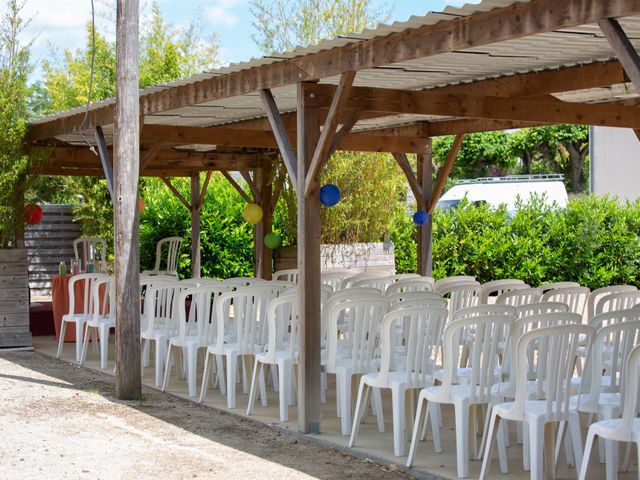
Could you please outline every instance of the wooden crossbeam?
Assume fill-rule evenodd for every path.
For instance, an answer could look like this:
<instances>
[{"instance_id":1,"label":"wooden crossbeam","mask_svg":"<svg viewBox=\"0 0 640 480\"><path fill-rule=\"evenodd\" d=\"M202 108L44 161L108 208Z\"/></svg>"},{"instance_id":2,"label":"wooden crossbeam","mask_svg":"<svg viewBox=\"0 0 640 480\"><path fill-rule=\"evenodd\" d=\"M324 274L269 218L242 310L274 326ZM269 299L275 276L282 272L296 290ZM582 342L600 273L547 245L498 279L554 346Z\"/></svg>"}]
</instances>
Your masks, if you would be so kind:
<instances>
[{"instance_id":1,"label":"wooden crossbeam","mask_svg":"<svg viewBox=\"0 0 640 480\"><path fill-rule=\"evenodd\" d=\"M289 174L294 184L297 183L297 159L285 126L283 122L275 100L270 90L266 89L261 89L260 95L268 118L279 149Z\"/></svg>"},{"instance_id":2,"label":"wooden crossbeam","mask_svg":"<svg viewBox=\"0 0 640 480\"><path fill-rule=\"evenodd\" d=\"M442 167L438 173L436 183L433 189L428 209L428 214L432 213L441 195L447 180L451 172L465 136L464 134L458 134L455 138L450 151L444 165Z\"/></svg>"},{"instance_id":3,"label":"wooden crossbeam","mask_svg":"<svg viewBox=\"0 0 640 480\"><path fill-rule=\"evenodd\" d=\"M208 171L206 175L205 180L199 195L199 200L196 207L198 211L200 211L203 205L204 201L206 197L207 191L213 171Z\"/></svg>"},{"instance_id":4,"label":"wooden crossbeam","mask_svg":"<svg viewBox=\"0 0 640 480\"><path fill-rule=\"evenodd\" d=\"M167 144L163 142L160 142L153 145L141 156L140 167L140 171L144 170L147 165L154 159L155 159L158 154L162 149L166 148Z\"/></svg>"},{"instance_id":5,"label":"wooden crossbeam","mask_svg":"<svg viewBox=\"0 0 640 480\"><path fill-rule=\"evenodd\" d=\"M404 174L409 184L413 194L420 208L424 208L423 202L424 204L422 188L411 166L406 154L402 153L393 153L392 155L400 167Z\"/></svg>"},{"instance_id":6,"label":"wooden crossbeam","mask_svg":"<svg viewBox=\"0 0 640 480\"><path fill-rule=\"evenodd\" d=\"M192 206L184 197L174 186L167 177L161 175L161 179L169 189L180 201L189 211L192 211Z\"/></svg>"},{"instance_id":7,"label":"wooden crossbeam","mask_svg":"<svg viewBox=\"0 0 640 480\"><path fill-rule=\"evenodd\" d=\"M101 126L96 126L94 130L96 142L107 186L112 202L113 204L115 202L114 191L114 178L113 167L107 146L103 130Z\"/></svg>"},{"instance_id":8,"label":"wooden crossbeam","mask_svg":"<svg viewBox=\"0 0 640 480\"><path fill-rule=\"evenodd\" d=\"M278 174L278 175L274 183L272 196L271 199L271 211L272 213L275 209L277 202L280 197L286 178L286 172L282 169Z\"/></svg>"},{"instance_id":9,"label":"wooden crossbeam","mask_svg":"<svg viewBox=\"0 0 640 480\"><path fill-rule=\"evenodd\" d=\"M339 122L340 115L348 99L350 89L354 81L356 74L355 70L343 74L341 77L331 102L330 108L324 124L309 167L305 181L305 188L304 195L308 196L313 185L317 185L318 182L314 181L328 160L331 149Z\"/></svg>"},{"instance_id":10,"label":"wooden crossbeam","mask_svg":"<svg viewBox=\"0 0 640 480\"><path fill-rule=\"evenodd\" d=\"M248 203L253 203L253 200L235 180L228 172L224 171L222 173L223 175L230 183L242 197Z\"/></svg>"},{"instance_id":11,"label":"wooden crossbeam","mask_svg":"<svg viewBox=\"0 0 640 480\"><path fill-rule=\"evenodd\" d=\"M615 53L626 73L634 85L637 92L640 92L640 57L621 26L616 19L609 18L604 18L597 23L604 34L612 49Z\"/></svg>"},{"instance_id":12,"label":"wooden crossbeam","mask_svg":"<svg viewBox=\"0 0 640 480\"><path fill-rule=\"evenodd\" d=\"M254 198L254 199L258 199L260 196L260 192L254 181L254 180L248 171L243 170L239 172L249 187L250 190Z\"/></svg>"},{"instance_id":13,"label":"wooden crossbeam","mask_svg":"<svg viewBox=\"0 0 640 480\"><path fill-rule=\"evenodd\" d=\"M353 87L346 108L366 111L385 112L389 114L411 114L449 116L472 118L481 118L537 122L598 125L634 128L640 126L640 109L618 104L590 104L563 102L548 99L485 97L480 97L465 95L436 93L429 91L413 91L357 87ZM313 101L324 104L331 98L336 86L315 84L308 89L314 94Z\"/></svg>"}]
</instances>

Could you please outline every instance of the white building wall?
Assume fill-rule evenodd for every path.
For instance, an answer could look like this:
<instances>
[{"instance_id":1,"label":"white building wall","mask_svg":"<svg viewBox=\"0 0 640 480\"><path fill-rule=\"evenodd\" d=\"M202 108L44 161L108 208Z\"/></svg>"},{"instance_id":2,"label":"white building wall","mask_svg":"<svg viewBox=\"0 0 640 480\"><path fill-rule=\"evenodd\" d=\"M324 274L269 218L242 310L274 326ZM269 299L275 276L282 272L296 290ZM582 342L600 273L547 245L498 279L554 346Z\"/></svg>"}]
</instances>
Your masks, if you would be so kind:
<instances>
[{"instance_id":1,"label":"white building wall","mask_svg":"<svg viewBox=\"0 0 640 480\"><path fill-rule=\"evenodd\" d=\"M640 142L632 129L605 127L591 127L590 144L590 191L597 195L605 195L616 196L621 200L634 200L640 198Z\"/></svg>"}]
</instances>

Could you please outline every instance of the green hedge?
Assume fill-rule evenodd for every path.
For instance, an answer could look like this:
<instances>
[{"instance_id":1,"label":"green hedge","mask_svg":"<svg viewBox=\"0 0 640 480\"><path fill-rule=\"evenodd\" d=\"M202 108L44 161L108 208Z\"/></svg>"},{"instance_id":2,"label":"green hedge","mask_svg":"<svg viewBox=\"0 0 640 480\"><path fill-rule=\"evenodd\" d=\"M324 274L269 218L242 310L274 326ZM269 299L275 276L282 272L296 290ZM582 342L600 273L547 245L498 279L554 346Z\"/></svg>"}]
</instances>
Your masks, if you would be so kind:
<instances>
[{"instance_id":1,"label":"green hedge","mask_svg":"<svg viewBox=\"0 0 640 480\"><path fill-rule=\"evenodd\" d=\"M464 205L450 213L437 212L433 217L434 245L434 276L438 278L461 274L475 275L481 282L502 278L519 278L534 286L547 282L564 280L577 282L593 289L612 284L639 284L640 250L640 202L621 204L610 198L583 197L571 200L565 209L550 209L538 200L522 206L511 219L504 208L494 209L487 206Z\"/></svg>"}]
</instances>

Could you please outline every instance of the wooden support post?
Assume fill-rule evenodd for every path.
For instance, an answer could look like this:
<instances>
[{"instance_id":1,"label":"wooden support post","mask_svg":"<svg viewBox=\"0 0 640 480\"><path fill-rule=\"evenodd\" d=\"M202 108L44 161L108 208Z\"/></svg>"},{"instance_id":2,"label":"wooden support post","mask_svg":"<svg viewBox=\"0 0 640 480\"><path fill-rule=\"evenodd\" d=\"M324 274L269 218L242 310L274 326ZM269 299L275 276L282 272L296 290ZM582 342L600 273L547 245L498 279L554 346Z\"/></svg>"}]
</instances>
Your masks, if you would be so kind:
<instances>
[{"instance_id":1,"label":"wooden support post","mask_svg":"<svg viewBox=\"0 0 640 480\"><path fill-rule=\"evenodd\" d=\"M452 146L444 165L441 168L438 174L436 184L432 192L427 212L431 215L441 195L447 180L451 172L465 136L464 134L458 134L455 138Z\"/></svg>"},{"instance_id":2,"label":"wooden support post","mask_svg":"<svg viewBox=\"0 0 640 480\"><path fill-rule=\"evenodd\" d=\"M271 91L267 89L262 89L260 93L261 98L281 155L293 184L297 185L297 164L296 155L293 149L285 126L282 117L279 112L277 105Z\"/></svg>"},{"instance_id":3,"label":"wooden support post","mask_svg":"<svg viewBox=\"0 0 640 480\"><path fill-rule=\"evenodd\" d=\"M114 197L113 183L114 183L113 167L107 147L102 127L98 126L94 128L96 142L107 185L108 190L113 204L115 202Z\"/></svg>"},{"instance_id":4,"label":"wooden support post","mask_svg":"<svg viewBox=\"0 0 640 480\"><path fill-rule=\"evenodd\" d=\"M201 266L200 251L201 247L200 242L200 206L201 201L200 194L200 176L199 171L191 174L191 210L191 233L192 237L191 248L191 256L192 278L200 278L201 274Z\"/></svg>"},{"instance_id":5,"label":"wooden support post","mask_svg":"<svg viewBox=\"0 0 640 480\"><path fill-rule=\"evenodd\" d=\"M624 31L618 21L612 18L606 18L599 20L598 24L627 75L633 84L637 92L640 92L640 57Z\"/></svg>"},{"instance_id":6,"label":"wooden support post","mask_svg":"<svg viewBox=\"0 0 640 480\"><path fill-rule=\"evenodd\" d=\"M139 221L137 204L138 196L139 162L139 102L138 91L139 0L117 0L116 57L116 99L114 139L115 164L114 201L115 275L116 343L115 347L116 367L115 383L116 397L120 399L133 400L141 398L140 311L139 282Z\"/></svg>"},{"instance_id":7,"label":"wooden support post","mask_svg":"<svg viewBox=\"0 0 640 480\"><path fill-rule=\"evenodd\" d=\"M320 134L320 122L318 109L307 106L307 102L312 99L306 89L309 84L301 81L297 89L297 182L298 204L298 260L299 282L299 346L298 395L298 418L299 430L304 433L320 433L320 382L321 376L320 359L321 337L320 306L320 240L321 228L319 182L319 173L312 178L308 196L304 195L306 179Z\"/></svg>"},{"instance_id":8,"label":"wooden support post","mask_svg":"<svg viewBox=\"0 0 640 480\"><path fill-rule=\"evenodd\" d=\"M273 271L273 251L264 245L264 236L272 231L273 223L273 212L272 201L273 189L272 185L274 170L272 165L269 161L262 169L256 171L254 178L260 193L259 202L263 210L263 220L255 227L262 226L256 236L256 240L260 245L258 260L256 270L262 279L271 280Z\"/></svg>"},{"instance_id":9,"label":"wooden support post","mask_svg":"<svg viewBox=\"0 0 640 480\"><path fill-rule=\"evenodd\" d=\"M425 151L425 152L417 155L417 178L420 184L422 198L417 199L417 209L425 209L431 200L432 188L432 144L430 138ZM427 276L432 276L433 272L432 245L432 220L430 219L427 224L417 228L417 246L418 250L417 259L417 271L420 275Z\"/></svg>"}]
</instances>

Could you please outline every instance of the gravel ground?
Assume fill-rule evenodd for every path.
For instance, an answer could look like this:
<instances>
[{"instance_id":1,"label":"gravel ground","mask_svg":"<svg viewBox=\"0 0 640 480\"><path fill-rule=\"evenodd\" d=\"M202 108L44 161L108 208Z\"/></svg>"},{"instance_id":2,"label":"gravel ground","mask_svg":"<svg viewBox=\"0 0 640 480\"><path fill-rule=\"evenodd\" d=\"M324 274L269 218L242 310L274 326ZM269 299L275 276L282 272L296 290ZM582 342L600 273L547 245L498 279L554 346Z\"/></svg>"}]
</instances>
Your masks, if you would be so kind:
<instances>
[{"instance_id":1,"label":"gravel ground","mask_svg":"<svg viewBox=\"0 0 640 480\"><path fill-rule=\"evenodd\" d=\"M113 377L53 359L34 352L0 353L0 445L0 479L108 479L185 478L300 479L304 478L335 479L350 478L383 479L410 478L404 473L350 456L291 435L283 434L266 426L205 407L143 387L143 397L137 402L122 402L114 398Z\"/></svg>"}]
</instances>

